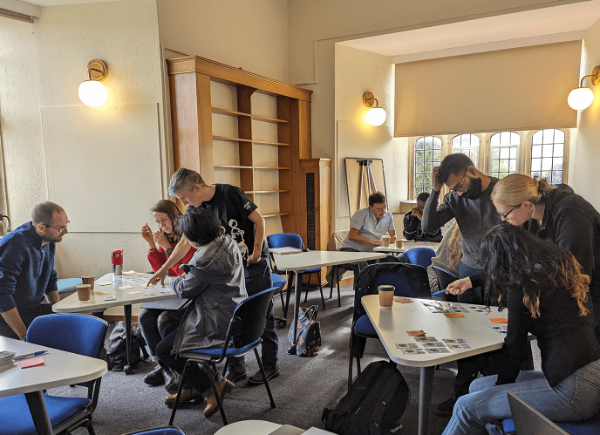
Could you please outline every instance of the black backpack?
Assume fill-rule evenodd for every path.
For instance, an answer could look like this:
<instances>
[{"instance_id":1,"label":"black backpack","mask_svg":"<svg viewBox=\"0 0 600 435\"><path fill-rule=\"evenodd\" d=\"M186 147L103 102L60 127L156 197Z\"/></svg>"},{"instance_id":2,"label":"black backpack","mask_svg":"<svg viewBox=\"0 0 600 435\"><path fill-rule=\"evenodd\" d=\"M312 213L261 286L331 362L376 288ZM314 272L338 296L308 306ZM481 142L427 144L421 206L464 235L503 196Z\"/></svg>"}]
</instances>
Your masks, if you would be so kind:
<instances>
[{"instance_id":1,"label":"black backpack","mask_svg":"<svg viewBox=\"0 0 600 435\"><path fill-rule=\"evenodd\" d=\"M410 399L410 390L404 378L393 362L385 361L379 361L369 364L353 383L351 388L334 409L325 408L322 417L326 430L341 435L383 435L396 433L400 427L398 423Z\"/></svg>"},{"instance_id":2,"label":"black backpack","mask_svg":"<svg viewBox=\"0 0 600 435\"><path fill-rule=\"evenodd\" d=\"M105 343L106 354L106 358L109 370L122 371L127 363L126 346L126 336L125 325L123 321L119 321L115 326ZM137 324L133 324L131 328L132 365L136 364L141 360L149 358L148 354L145 347L146 343Z\"/></svg>"}]
</instances>

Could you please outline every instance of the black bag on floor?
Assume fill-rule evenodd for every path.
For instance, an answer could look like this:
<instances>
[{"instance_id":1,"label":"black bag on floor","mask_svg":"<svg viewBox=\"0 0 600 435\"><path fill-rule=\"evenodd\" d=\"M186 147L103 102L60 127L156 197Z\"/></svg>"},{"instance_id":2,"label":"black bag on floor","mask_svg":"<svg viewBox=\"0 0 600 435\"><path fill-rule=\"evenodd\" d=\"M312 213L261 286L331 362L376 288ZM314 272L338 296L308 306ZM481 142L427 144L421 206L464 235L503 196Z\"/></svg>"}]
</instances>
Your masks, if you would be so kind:
<instances>
[{"instance_id":1,"label":"black bag on floor","mask_svg":"<svg viewBox=\"0 0 600 435\"><path fill-rule=\"evenodd\" d=\"M124 321L119 321L115 326L105 343L106 354L106 358L109 370L122 371L127 363L126 346L126 333ZM136 365L139 361L149 358L148 354L145 347L146 343L137 324L132 324L131 331L132 365Z\"/></svg>"},{"instance_id":2,"label":"black bag on floor","mask_svg":"<svg viewBox=\"0 0 600 435\"><path fill-rule=\"evenodd\" d=\"M334 409L325 408L322 417L326 430L341 435L383 435L396 433L400 428L399 421L410 399L410 390L400 371L396 368L396 364L388 361L380 361L369 364L353 383L351 388Z\"/></svg>"}]
</instances>

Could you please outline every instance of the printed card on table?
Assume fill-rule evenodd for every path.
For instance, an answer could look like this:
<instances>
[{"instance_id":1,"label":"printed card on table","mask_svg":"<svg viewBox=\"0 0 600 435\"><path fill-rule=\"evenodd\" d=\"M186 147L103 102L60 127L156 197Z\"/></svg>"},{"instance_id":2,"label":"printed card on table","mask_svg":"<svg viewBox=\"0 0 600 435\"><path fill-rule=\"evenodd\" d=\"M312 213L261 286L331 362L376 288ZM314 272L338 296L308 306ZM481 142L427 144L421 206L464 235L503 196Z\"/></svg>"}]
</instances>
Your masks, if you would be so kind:
<instances>
[{"instance_id":1,"label":"printed card on table","mask_svg":"<svg viewBox=\"0 0 600 435\"><path fill-rule=\"evenodd\" d=\"M424 336L427 334L422 330L413 330L409 331L406 331L408 335L413 337L418 336Z\"/></svg>"},{"instance_id":2,"label":"printed card on table","mask_svg":"<svg viewBox=\"0 0 600 435\"><path fill-rule=\"evenodd\" d=\"M453 344L462 343L466 343L466 340L460 338L457 338L453 339L443 339L441 340L447 344Z\"/></svg>"},{"instance_id":3,"label":"printed card on table","mask_svg":"<svg viewBox=\"0 0 600 435\"><path fill-rule=\"evenodd\" d=\"M127 293L131 295L143 294L143 292L139 290L135 290Z\"/></svg>"},{"instance_id":4,"label":"printed card on table","mask_svg":"<svg viewBox=\"0 0 600 435\"><path fill-rule=\"evenodd\" d=\"M415 343L395 343L394 345L396 349L414 349L418 348L418 345Z\"/></svg>"},{"instance_id":5,"label":"printed card on table","mask_svg":"<svg viewBox=\"0 0 600 435\"><path fill-rule=\"evenodd\" d=\"M99 286L105 286L110 285L113 283L109 281L105 281L107 282L99 282L95 284Z\"/></svg>"},{"instance_id":6,"label":"printed card on table","mask_svg":"<svg viewBox=\"0 0 600 435\"><path fill-rule=\"evenodd\" d=\"M129 285L125 285L117 288L120 290L125 290L133 288L133 286Z\"/></svg>"},{"instance_id":7,"label":"printed card on table","mask_svg":"<svg viewBox=\"0 0 600 435\"><path fill-rule=\"evenodd\" d=\"M99 295L103 295L110 294L110 292L108 291L94 291L94 294Z\"/></svg>"},{"instance_id":8,"label":"printed card on table","mask_svg":"<svg viewBox=\"0 0 600 435\"><path fill-rule=\"evenodd\" d=\"M421 343L424 348L445 348L445 344L441 342L425 342Z\"/></svg>"},{"instance_id":9,"label":"printed card on table","mask_svg":"<svg viewBox=\"0 0 600 435\"><path fill-rule=\"evenodd\" d=\"M460 344L458 343L456 344L448 344L448 347L451 349L469 349L471 348L468 344L464 343Z\"/></svg>"},{"instance_id":10,"label":"printed card on table","mask_svg":"<svg viewBox=\"0 0 600 435\"><path fill-rule=\"evenodd\" d=\"M430 354L439 353L450 353L450 351L448 349L444 348L429 348L425 350Z\"/></svg>"},{"instance_id":11,"label":"printed card on table","mask_svg":"<svg viewBox=\"0 0 600 435\"><path fill-rule=\"evenodd\" d=\"M403 354L423 354L427 353L423 350L421 349L402 349Z\"/></svg>"},{"instance_id":12,"label":"printed card on table","mask_svg":"<svg viewBox=\"0 0 600 435\"><path fill-rule=\"evenodd\" d=\"M438 340L434 337L429 337L419 336L415 336L417 337L412 337L418 342L438 342Z\"/></svg>"},{"instance_id":13,"label":"printed card on table","mask_svg":"<svg viewBox=\"0 0 600 435\"><path fill-rule=\"evenodd\" d=\"M507 333L507 326L489 326L489 328L500 335L506 335Z\"/></svg>"},{"instance_id":14,"label":"printed card on table","mask_svg":"<svg viewBox=\"0 0 600 435\"><path fill-rule=\"evenodd\" d=\"M464 318L464 315L460 313L445 313L445 316L449 318Z\"/></svg>"},{"instance_id":15,"label":"printed card on table","mask_svg":"<svg viewBox=\"0 0 600 435\"><path fill-rule=\"evenodd\" d=\"M508 323L508 319L504 318L490 318L489 320L493 323Z\"/></svg>"}]
</instances>

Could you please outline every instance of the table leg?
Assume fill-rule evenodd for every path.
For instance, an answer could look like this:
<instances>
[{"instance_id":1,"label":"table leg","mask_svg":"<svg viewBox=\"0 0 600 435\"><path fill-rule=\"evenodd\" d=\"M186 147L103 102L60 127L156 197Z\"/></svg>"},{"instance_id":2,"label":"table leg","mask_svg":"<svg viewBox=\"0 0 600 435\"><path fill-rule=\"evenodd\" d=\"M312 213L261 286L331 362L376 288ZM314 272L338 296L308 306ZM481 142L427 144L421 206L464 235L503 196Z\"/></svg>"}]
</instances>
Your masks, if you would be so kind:
<instances>
[{"instance_id":1,"label":"table leg","mask_svg":"<svg viewBox=\"0 0 600 435\"><path fill-rule=\"evenodd\" d=\"M302 281L302 273L295 270L295 295L294 318L294 346L297 346L297 332L299 312L301 296L301 286L299 289L299 285Z\"/></svg>"},{"instance_id":2,"label":"table leg","mask_svg":"<svg viewBox=\"0 0 600 435\"><path fill-rule=\"evenodd\" d=\"M131 331L132 309L132 305L124 305L125 328L126 330L126 347L127 363L124 368L125 374L130 374L133 369L132 358L131 349L132 351L131 340Z\"/></svg>"},{"instance_id":3,"label":"table leg","mask_svg":"<svg viewBox=\"0 0 600 435\"><path fill-rule=\"evenodd\" d=\"M421 367L420 370L419 396L418 435L427 435L429 418L429 412L431 397L434 374L434 366L428 367Z\"/></svg>"},{"instance_id":4,"label":"table leg","mask_svg":"<svg viewBox=\"0 0 600 435\"><path fill-rule=\"evenodd\" d=\"M52 427L47 410L44 397L42 391L38 391L36 392L25 393L25 397L28 404L37 433L43 435L53 435Z\"/></svg>"}]
</instances>

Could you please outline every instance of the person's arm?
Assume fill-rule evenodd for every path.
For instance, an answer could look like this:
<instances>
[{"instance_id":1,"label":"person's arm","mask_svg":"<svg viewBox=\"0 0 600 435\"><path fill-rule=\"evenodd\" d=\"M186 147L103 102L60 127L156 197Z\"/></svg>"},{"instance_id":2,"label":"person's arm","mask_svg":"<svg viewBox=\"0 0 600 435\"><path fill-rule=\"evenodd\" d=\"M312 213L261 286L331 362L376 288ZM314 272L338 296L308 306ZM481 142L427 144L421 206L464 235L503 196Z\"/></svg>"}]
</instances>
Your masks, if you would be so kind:
<instances>
[{"instance_id":1,"label":"person's arm","mask_svg":"<svg viewBox=\"0 0 600 435\"><path fill-rule=\"evenodd\" d=\"M264 219L258 209L255 209L247 218L255 224L254 244L252 254L248 257L247 262L248 265L252 263L257 263L261 258L265 228L265 223Z\"/></svg>"},{"instance_id":2,"label":"person's arm","mask_svg":"<svg viewBox=\"0 0 600 435\"><path fill-rule=\"evenodd\" d=\"M56 269L52 267L51 275L45 290L45 294L50 304L54 304L60 300L58 294L58 288L57 283L58 279Z\"/></svg>"},{"instance_id":3,"label":"person's arm","mask_svg":"<svg viewBox=\"0 0 600 435\"><path fill-rule=\"evenodd\" d=\"M161 285L164 285L164 280L168 273L169 269L183 258L190 249L191 245L185 236L182 236L181 240L178 243L169 257L159 270L149 279L148 284L155 284L160 281Z\"/></svg>"},{"instance_id":4,"label":"person's arm","mask_svg":"<svg viewBox=\"0 0 600 435\"><path fill-rule=\"evenodd\" d=\"M582 211L572 208L568 208L556 212L553 217L555 228L555 243L561 248L572 253L581 266L583 273L588 274L591 281L595 265L594 248L595 238L591 236L594 234L594 227L593 223Z\"/></svg>"},{"instance_id":5,"label":"person's arm","mask_svg":"<svg viewBox=\"0 0 600 435\"><path fill-rule=\"evenodd\" d=\"M147 257L149 263L150 263L152 270L156 273L162 266L167 260L167 256L164 251L159 249L155 247L155 248L149 250Z\"/></svg>"},{"instance_id":6,"label":"person's arm","mask_svg":"<svg viewBox=\"0 0 600 435\"><path fill-rule=\"evenodd\" d=\"M412 211L408 211L405 215L403 219L404 225L403 236L408 240L412 240L416 237L419 221L417 217L412 215Z\"/></svg>"},{"instance_id":7,"label":"person's arm","mask_svg":"<svg viewBox=\"0 0 600 435\"><path fill-rule=\"evenodd\" d=\"M20 340L24 340L26 336L27 328L21 318L17 308L16 307L1 313L1 314L6 323L7 323L19 338Z\"/></svg>"},{"instance_id":8,"label":"person's arm","mask_svg":"<svg viewBox=\"0 0 600 435\"><path fill-rule=\"evenodd\" d=\"M447 285L447 294L459 295L472 288L482 287L483 281L481 274L475 274L455 281Z\"/></svg>"},{"instance_id":9,"label":"person's arm","mask_svg":"<svg viewBox=\"0 0 600 435\"><path fill-rule=\"evenodd\" d=\"M391 238L390 243L390 244L394 244L396 240L396 231L394 230L388 230L388 232Z\"/></svg>"},{"instance_id":10,"label":"person's arm","mask_svg":"<svg viewBox=\"0 0 600 435\"><path fill-rule=\"evenodd\" d=\"M348 239L358 243L367 244L377 246L381 246L382 244L381 240L367 238L359 235L359 230L355 228L351 228L348 235Z\"/></svg>"},{"instance_id":11,"label":"person's arm","mask_svg":"<svg viewBox=\"0 0 600 435\"><path fill-rule=\"evenodd\" d=\"M208 286L211 281L209 277L198 272L197 267L191 267L190 270L185 277L181 276L177 277L171 282L171 286L176 293L183 299L192 299L201 294Z\"/></svg>"},{"instance_id":12,"label":"person's arm","mask_svg":"<svg viewBox=\"0 0 600 435\"><path fill-rule=\"evenodd\" d=\"M433 171L433 189L430 196L426 202L421 222L421 228L423 232L430 233L439 229L447 222L455 217L453 212L446 199L438 208L440 191L443 185L439 180L438 175L439 167L435 167ZM452 197L452 194L447 197L449 201Z\"/></svg>"},{"instance_id":13,"label":"person's arm","mask_svg":"<svg viewBox=\"0 0 600 435\"><path fill-rule=\"evenodd\" d=\"M51 291L45 295L47 297L50 304L54 304L60 301L60 297L57 289L53 291Z\"/></svg>"}]
</instances>

